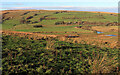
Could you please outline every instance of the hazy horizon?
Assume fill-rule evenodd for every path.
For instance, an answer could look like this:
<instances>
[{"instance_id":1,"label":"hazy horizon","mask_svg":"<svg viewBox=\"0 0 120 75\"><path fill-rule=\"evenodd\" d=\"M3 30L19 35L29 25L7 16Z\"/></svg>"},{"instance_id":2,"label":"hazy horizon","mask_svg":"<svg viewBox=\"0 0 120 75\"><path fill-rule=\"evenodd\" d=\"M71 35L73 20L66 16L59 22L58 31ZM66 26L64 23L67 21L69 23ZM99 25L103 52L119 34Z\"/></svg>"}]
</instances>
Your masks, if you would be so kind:
<instances>
[{"instance_id":1,"label":"hazy horizon","mask_svg":"<svg viewBox=\"0 0 120 75\"><path fill-rule=\"evenodd\" d=\"M92 11L107 12L111 12L118 13L118 8L117 4L118 6L117 2L2 2L1 4L0 2L1 8L0 6L0 10L22 10L29 9L44 10L66 10L81 11Z\"/></svg>"}]
</instances>

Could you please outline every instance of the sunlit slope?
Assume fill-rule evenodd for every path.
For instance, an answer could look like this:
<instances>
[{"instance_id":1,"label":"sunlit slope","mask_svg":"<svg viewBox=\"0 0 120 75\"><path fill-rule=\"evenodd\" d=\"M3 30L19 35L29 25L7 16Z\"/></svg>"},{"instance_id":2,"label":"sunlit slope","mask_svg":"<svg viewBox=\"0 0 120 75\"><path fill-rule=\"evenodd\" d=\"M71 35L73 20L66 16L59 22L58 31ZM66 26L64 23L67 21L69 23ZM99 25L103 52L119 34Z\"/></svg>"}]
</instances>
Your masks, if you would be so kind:
<instances>
[{"instance_id":1,"label":"sunlit slope","mask_svg":"<svg viewBox=\"0 0 120 75\"><path fill-rule=\"evenodd\" d=\"M59 25L55 25L56 22L59 22L64 21L65 23L74 22L72 23L76 22L85 21L89 22L104 23L118 22L117 18L117 14L106 13L94 12L82 12L76 11L78 12L70 11L50 11L42 10L38 10L34 11L36 10L30 11L31 10L15 11L13 9L12 13L11 11L4 12L2 13L3 15L3 19L2 17L3 22L2 24L3 30L10 29L8 30L23 31L31 32L38 31L62 31L63 29L67 29L63 31L71 31L69 30L80 32L78 31L82 31L80 28L79 30L72 28L78 25L79 27L79 24L71 24L67 26L65 26L65 24L61 26ZM43 25L43 27L41 28L34 28L33 25ZM23 23L22 21L24 20L25 22Z\"/></svg>"}]
</instances>

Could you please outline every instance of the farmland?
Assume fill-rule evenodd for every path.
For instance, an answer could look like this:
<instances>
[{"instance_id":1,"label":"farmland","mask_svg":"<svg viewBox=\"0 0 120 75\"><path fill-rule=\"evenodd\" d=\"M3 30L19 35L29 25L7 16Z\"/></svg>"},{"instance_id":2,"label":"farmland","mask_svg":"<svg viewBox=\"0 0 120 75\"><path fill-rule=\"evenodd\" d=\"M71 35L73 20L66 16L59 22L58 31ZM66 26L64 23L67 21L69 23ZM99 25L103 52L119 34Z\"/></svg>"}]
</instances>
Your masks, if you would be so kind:
<instances>
[{"instance_id":1,"label":"farmland","mask_svg":"<svg viewBox=\"0 0 120 75\"><path fill-rule=\"evenodd\" d=\"M118 57L118 14L116 13L98 12L76 11L51 10L5 10L7 11L2 11L2 32L3 36L2 37L3 43L2 60L3 74L16 74L14 73L23 74L21 73L28 74L34 73L37 74L73 74L86 73L84 74L93 73L115 73L119 71L118 68L118 61L117 63ZM106 36L108 35L116 35L114 36ZM104 33L97 33L98 31ZM100 65L97 67L95 66Z\"/></svg>"}]
</instances>

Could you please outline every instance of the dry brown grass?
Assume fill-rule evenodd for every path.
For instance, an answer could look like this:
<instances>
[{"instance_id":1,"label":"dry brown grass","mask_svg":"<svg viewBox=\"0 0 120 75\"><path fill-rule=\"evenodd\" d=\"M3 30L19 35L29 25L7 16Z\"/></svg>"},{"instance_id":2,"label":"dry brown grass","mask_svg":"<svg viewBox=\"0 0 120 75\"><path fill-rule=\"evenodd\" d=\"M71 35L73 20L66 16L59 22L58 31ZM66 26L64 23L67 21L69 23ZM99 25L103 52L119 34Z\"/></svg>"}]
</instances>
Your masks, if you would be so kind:
<instances>
[{"instance_id":1,"label":"dry brown grass","mask_svg":"<svg viewBox=\"0 0 120 75\"><path fill-rule=\"evenodd\" d=\"M77 43L88 44L92 45L96 45L100 47L108 47L112 48L116 47L117 49L118 45L117 47L118 43L118 37L105 36L97 35L92 35L94 36L90 35L85 35L87 36L84 35L79 36L81 37L73 38L69 38L73 40L73 42L77 41ZM68 38L68 40L69 40L69 39ZM83 43L83 41L84 41L84 42Z\"/></svg>"},{"instance_id":2,"label":"dry brown grass","mask_svg":"<svg viewBox=\"0 0 120 75\"><path fill-rule=\"evenodd\" d=\"M46 49L54 49L54 48L55 44L54 46L55 42L56 41L49 39L47 41Z\"/></svg>"},{"instance_id":3,"label":"dry brown grass","mask_svg":"<svg viewBox=\"0 0 120 75\"><path fill-rule=\"evenodd\" d=\"M16 35L22 37L27 37L28 36L30 38L37 39L50 37L59 39L61 41L66 41L76 43L88 44L92 45L96 45L100 47L108 47L112 48L116 47L117 49L118 45L118 37L106 36L99 35L95 35L91 34L92 35L85 34L81 34L79 37L75 38L66 38L65 36L61 35L51 35L36 33L24 32L10 31L4 31L3 30L4 34L12 35Z\"/></svg>"},{"instance_id":4,"label":"dry brown grass","mask_svg":"<svg viewBox=\"0 0 120 75\"><path fill-rule=\"evenodd\" d=\"M95 30L103 32L118 32L118 26L93 26L92 29Z\"/></svg>"},{"instance_id":5,"label":"dry brown grass","mask_svg":"<svg viewBox=\"0 0 120 75\"><path fill-rule=\"evenodd\" d=\"M118 66L118 62L117 58L116 60L117 56L112 57L114 58L110 58L106 55L108 54L106 53L103 55L97 54L99 55L95 56L92 58L89 57L88 60L89 62L88 63L90 64L90 68L92 73L109 73L115 70Z\"/></svg>"}]
</instances>

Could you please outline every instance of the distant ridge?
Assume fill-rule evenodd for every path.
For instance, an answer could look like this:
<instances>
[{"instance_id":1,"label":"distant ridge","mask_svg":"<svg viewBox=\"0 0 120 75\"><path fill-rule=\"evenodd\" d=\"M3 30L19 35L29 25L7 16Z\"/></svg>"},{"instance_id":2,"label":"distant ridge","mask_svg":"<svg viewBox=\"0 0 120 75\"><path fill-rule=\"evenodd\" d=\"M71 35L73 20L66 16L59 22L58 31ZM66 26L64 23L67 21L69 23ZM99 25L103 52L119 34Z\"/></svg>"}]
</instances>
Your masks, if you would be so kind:
<instances>
[{"instance_id":1,"label":"distant ridge","mask_svg":"<svg viewBox=\"0 0 120 75\"><path fill-rule=\"evenodd\" d=\"M113 14L117 14L119 13L111 12L107 12L95 11L80 11L68 10L38 10L34 9L30 10L29 9L27 10L23 10L26 11L62 11L75 12L85 12L98 13L102 13ZM24 11L22 10L0 10L1 11L3 12L1 13L9 12L20 11Z\"/></svg>"}]
</instances>

